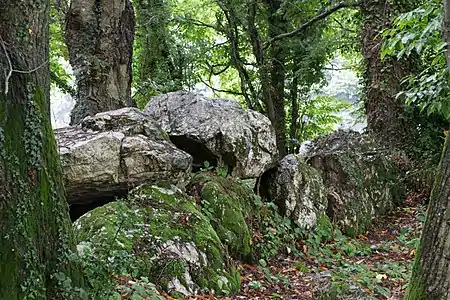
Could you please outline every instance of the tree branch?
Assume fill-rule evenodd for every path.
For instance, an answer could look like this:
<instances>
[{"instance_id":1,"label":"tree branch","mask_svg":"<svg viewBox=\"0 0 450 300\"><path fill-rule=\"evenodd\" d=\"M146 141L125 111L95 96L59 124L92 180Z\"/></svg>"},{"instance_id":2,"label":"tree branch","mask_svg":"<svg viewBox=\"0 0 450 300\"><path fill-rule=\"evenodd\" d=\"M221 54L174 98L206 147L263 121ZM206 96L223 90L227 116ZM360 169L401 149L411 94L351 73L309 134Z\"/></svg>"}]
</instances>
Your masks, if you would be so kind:
<instances>
[{"instance_id":1,"label":"tree branch","mask_svg":"<svg viewBox=\"0 0 450 300\"><path fill-rule=\"evenodd\" d=\"M218 64L212 65L207 62L206 63L207 67L208 65L208 70L211 76L212 75L217 76L225 72L230 68L230 64ZM216 66L217 67L224 67L221 70L217 71L215 71Z\"/></svg>"},{"instance_id":2,"label":"tree branch","mask_svg":"<svg viewBox=\"0 0 450 300\"><path fill-rule=\"evenodd\" d=\"M317 15L305 23L300 26L296 29L290 32L284 33L276 36L271 39L265 44L264 49L268 48L272 43L278 40L285 38L294 36L309 27L316 22L323 19L337 11L343 8L354 7L356 7L362 5L362 2L344 2L335 6L324 12Z\"/></svg>"},{"instance_id":3,"label":"tree branch","mask_svg":"<svg viewBox=\"0 0 450 300\"><path fill-rule=\"evenodd\" d=\"M5 83L5 88L4 86L5 91L4 92L6 96L8 93L9 84L9 80L12 74L13 70L12 64L4 42L2 37L0 35L0 42L2 46L3 50L5 54L6 59L8 63L9 67L8 73L6 74Z\"/></svg>"},{"instance_id":4,"label":"tree branch","mask_svg":"<svg viewBox=\"0 0 450 300\"><path fill-rule=\"evenodd\" d=\"M227 90L217 89L213 87L205 81L200 77L199 76L200 81L213 91L216 92L221 92L230 94L235 95L243 96L244 94L240 92L230 91L232 90Z\"/></svg>"},{"instance_id":5,"label":"tree branch","mask_svg":"<svg viewBox=\"0 0 450 300\"><path fill-rule=\"evenodd\" d=\"M189 23L197 26L209 28L213 29L219 32L221 32L218 27L201 21L199 20L194 19L190 18L182 18L181 21L186 21L184 22Z\"/></svg>"}]
</instances>

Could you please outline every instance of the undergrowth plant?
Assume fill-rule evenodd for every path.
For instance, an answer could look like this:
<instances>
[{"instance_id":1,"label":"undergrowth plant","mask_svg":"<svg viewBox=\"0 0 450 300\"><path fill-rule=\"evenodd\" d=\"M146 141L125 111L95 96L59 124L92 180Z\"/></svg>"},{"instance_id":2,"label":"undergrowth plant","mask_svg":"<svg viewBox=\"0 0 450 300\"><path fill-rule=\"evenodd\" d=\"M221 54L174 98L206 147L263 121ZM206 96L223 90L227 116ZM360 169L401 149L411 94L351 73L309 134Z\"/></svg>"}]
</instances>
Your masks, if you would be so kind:
<instances>
[{"instance_id":1,"label":"undergrowth plant","mask_svg":"<svg viewBox=\"0 0 450 300\"><path fill-rule=\"evenodd\" d=\"M417 233L411 227L405 226L401 227L395 240L374 245L370 244L362 238L350 238L346 236L324 215L319 217L315 230L311 232L306 232L300 229L296 223L281 217L275 204L271 203L260 203L262 215L260 227L255 235L255 247L259 256L258 268L264 275L264 280L268 282L285 282L289 284L288 279L278 274L274 274L268 266L273 258L283 254L293 256L299 260L293 266L302 273L321 274L325 271L330 273L330 287L326 294L322 295L318 299L354 299L352 298L339 298L343 295L357 295L354 293L363 293L380 297L391 297L389 282L399 282L404 286L411 270L411 261L395 261L390 258L391 253L405 253L412 256L419 239ZM421 224L424 220L424 213L420 208L415 215ZM258 290L263 285L258 281L254 281L248 286ZM378 258L376 263L372 263L374 256Z\"/></svg>"}]
</instances>

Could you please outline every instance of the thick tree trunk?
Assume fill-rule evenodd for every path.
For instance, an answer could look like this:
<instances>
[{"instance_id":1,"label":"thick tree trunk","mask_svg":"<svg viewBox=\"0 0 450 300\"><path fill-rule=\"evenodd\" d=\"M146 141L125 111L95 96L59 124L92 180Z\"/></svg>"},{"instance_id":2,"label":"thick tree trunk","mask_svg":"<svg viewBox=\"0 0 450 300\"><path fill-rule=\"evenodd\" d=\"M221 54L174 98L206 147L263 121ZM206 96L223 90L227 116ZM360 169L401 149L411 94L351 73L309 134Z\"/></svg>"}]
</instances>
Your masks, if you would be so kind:
<instances>
[{"instance_id":1,"label":"thick tree trunk","mask_svg":"<svg viewBox=\"0 0 450 300\"><path fill-rule=\"evenodd\" d=\"M406 66L405 62L389 59L381 60L381 51L382 41L380 33L383 29L391 27L391 6L390 1L377 1L365 0L361 8L364 20L361 38L364 66L364 74L363 72L365 98L364 100L368 126L369 131L376 136L380 137L382 141L390 143L386 145L395 148L403 144L406 136L406 127L402 120L403 106L400 100L396 99L397 93L401 91L400 83L402 78L408 73L404 70Z\"/></svg>"},{"instance_id":2,"label":"thick tree trunk","mask_svg":"<svg viewBox=\"0 0 450 300\"><path fill-rule=\"evenodd\" d=\"M447 135L443 153L436 177L434 185L430 198L426 221L424 226L420 243L417 251L412 274L404 299L407 300L439 300L450 299L450 193L450 135ZM444 38L448 45L450 42L450 0L444 0L445 14L443 28ZM446 55L448 68L450 71L450 49L447 47Z\"/></svg>"},{"instance_id":3,"label":"thick tree trunk","mask_svg":"<svg viewBox=\"0 0 450 300\"><path fill-rule=\"evenodd\" d=\"M449 136L447 136L444 151L431 195L426 221L424 227L420 244L417 251L411 279L404 299L411 300L431 300L450 299L450 260L449 262L450 252L450 149Z\"/></svg>"},{"instance_id":4,"label":"thick tree trunk","mask_svg":"<svg viewBox=\"0 0 450 300\"><path fill-rule=\"evenodd\" d=\"M135 22L133 9L129 0L72 0L66 19L66 40L69 51L69 58L75 74L77 86L76 103L71 116L71 125L78 123L85 117L101 112L135 105L131 97L131 86L132 74L131 69Z\"/></svg>"},{"instance_id":5,"label":"thick tree trunk","mask_svg":"<svg viewBox=\"0 0 450 300\"><path fill-rule=\"evenodd\" d=\"M56 144L50 122L49 103L49 55L48 51L49 38L48 34L49 0L11 0L0 2L0 137L0 299L75 299L67 290L62 290L62 278L69 278L75 287L82 281L81 273L68 259L69 252L74 250L74 243L62 179L62 174Z\"/></svg>"}]
</instances>

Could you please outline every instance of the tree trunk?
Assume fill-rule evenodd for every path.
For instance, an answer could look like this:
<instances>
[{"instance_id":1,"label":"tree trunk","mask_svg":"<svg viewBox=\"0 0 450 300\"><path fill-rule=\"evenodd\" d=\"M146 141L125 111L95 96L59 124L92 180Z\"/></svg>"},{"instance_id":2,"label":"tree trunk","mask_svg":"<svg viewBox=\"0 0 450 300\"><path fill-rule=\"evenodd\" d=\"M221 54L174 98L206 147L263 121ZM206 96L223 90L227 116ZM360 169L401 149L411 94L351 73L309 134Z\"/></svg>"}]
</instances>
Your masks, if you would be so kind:
<instances>
[{"instance_id":1,"label":"tree trunk","mask_svg":"<svg viewBox=\"0 0 450 300\"><path fill-rule=\"evenodd\" d=\"M66 16L66 41L69 51L69 59L74 71L77 85L76 98L76 103L71 116L71 124L78 124L84 117L101 112L135 105L131 97L131 88L132 74L131 69L135 22L133 9L129 0L72 0L69 10Z\"/></svg>"},{"instance_id":2,"label":"tree trunk","mask_svg":"<svg viewBox=\"0 0 450 300\"><path fill-rule=\"evenodd\" d=\"M409 300L431 300L450 299L450 265L449 263L450 251L450 149L449 136L447 136L444 151L431 195L426 221L424 227L420 244L417 251L411 279L404 299Z\"/></svg>"},{"instance_id":3,"label":"tree trunk","mask_svg":"<svg viewBox=\"0 0 450 300\"><path fill-rule=\"evenodd\" d=\"M294 56L293 59L292 76L292 80L290 88L291 112L290 136L290 153L295 153L295 152L299 145L298 136L297 137L299 116L298 93L298 77L297 73L299 68L298 67L299 62L297 56Z\"/></svg>"},{"instance_id":4,"label":"tree trunk","mask_svg":"<svg viewBox=\"0 0 450 300\"><path fill-rule=\"evenodd\" d=\"M176 45L172 45L170 38L169 24L171 16L170 6L168 2L164 0L138 0L133 3L136 14L137 23L140 24L136 32L136 40L140 41L141 46L137 49L137 54L139 75L137 79L146 87L145 92L150 96L156 93L166 93L183 89L184 77L186 67L183 62L184 56L182 53L175 54ZM147 95L146 100L150 100Z\"/></svg>"},{"instance_id":5,"label":"tree trunk","mask_svg":"<svg viewBox=\"0 0 450 300\"><path fill-rule=\"evenodd\" d=\"M450 135L447 135L443 153L436 177L434 185L430 198L426 221L424 225L420 244L417 250L411 278L404 299L407 300L439 300L450 299L450 193ZM445 13L443 30L444 38L448 45L450 42L450 0L444 0ZM450 49L447 48L446 55L448 68L450 71Z\"/></svg>"},{"instance_id":6,"label":"tree trunk","mask_svg":"<svg viewBox=\"0 0 450 300\"><path fill-rule=\"evenodd\" d=\"M62 174L56 144L51 126L49 104L49 44L48 25L50 4L48 0L11 0L0 2L0 83L0 299L74 299L67 289L63 290L61 279L70 279L74 287L82 283L82 277L79 269L68 260L69 251L74 250L74 242L62 178Z\"/></svg>"},{"instance_id":7,"label":"tree trunk","mask_svg":"<svg viewBox=\"0 0 450 300\"><path fill-rule=\"evenodd\" d=\"M365 109L369 131L381 140L389 143L388 146L395 148L403 144L406 136L405 129L407 129L402 120L403 105L396 97L397 93L401 91L400 83L402 78L408 73L405 70L406 65L404 61L398 61L392 58L387 58L381 61L381 51L382 41L380 33L383 29L391 27L391 6L390 1L377 1L365 0L361 8L364 20L361 38L364 66L363 78L364 78Z\"/></svg>"},{"instance_id":8,"label":"tree trunk","mask_svg":"<svg viewBox=\"0 0 450 300\"><path fill-rule=\"evenodd\" d=\"M282 41L276 41L271 46L269 51L270 75L271 84L270 85L270 97L273 104L274 112L274 118L271 122L275 128L276 138L280 158L283 158L287 154L286 131L286 118L284 98L285 94L284 87L285 89L286 69L285 62L286 56L284 44ZM273 38L278 35L287 32L287 23L283 15L278 11L280 8L283 2L278 0L266 0L268 7L268 32L269 38Z\"/></svg>"}]
</instances>

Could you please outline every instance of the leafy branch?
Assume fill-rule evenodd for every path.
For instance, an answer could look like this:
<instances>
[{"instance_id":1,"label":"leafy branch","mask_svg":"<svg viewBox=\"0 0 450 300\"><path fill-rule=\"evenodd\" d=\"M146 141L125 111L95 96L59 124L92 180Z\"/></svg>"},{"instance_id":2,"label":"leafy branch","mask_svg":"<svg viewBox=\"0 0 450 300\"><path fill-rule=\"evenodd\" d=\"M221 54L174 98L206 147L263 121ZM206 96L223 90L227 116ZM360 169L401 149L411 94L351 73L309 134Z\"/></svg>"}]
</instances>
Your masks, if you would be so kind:
<instances>
[{"instance_id":1,"label":"leafy branch","mask_svg":"<svg viewBox=\"0 0 450 300\"><path fill-rule=\"evenodd\" d=\"M343 8L356 7L361 6L363 2L344 2L335 6L324 12L317 15L291 32L284 33L276 36L272 38L265 44L264 49L268 48L268 47L276 41L286 38L295 36L296 35L302 31L306 29L316 22L326 18L327 17L337 11Z\"/></svg>"}]
</instances>

